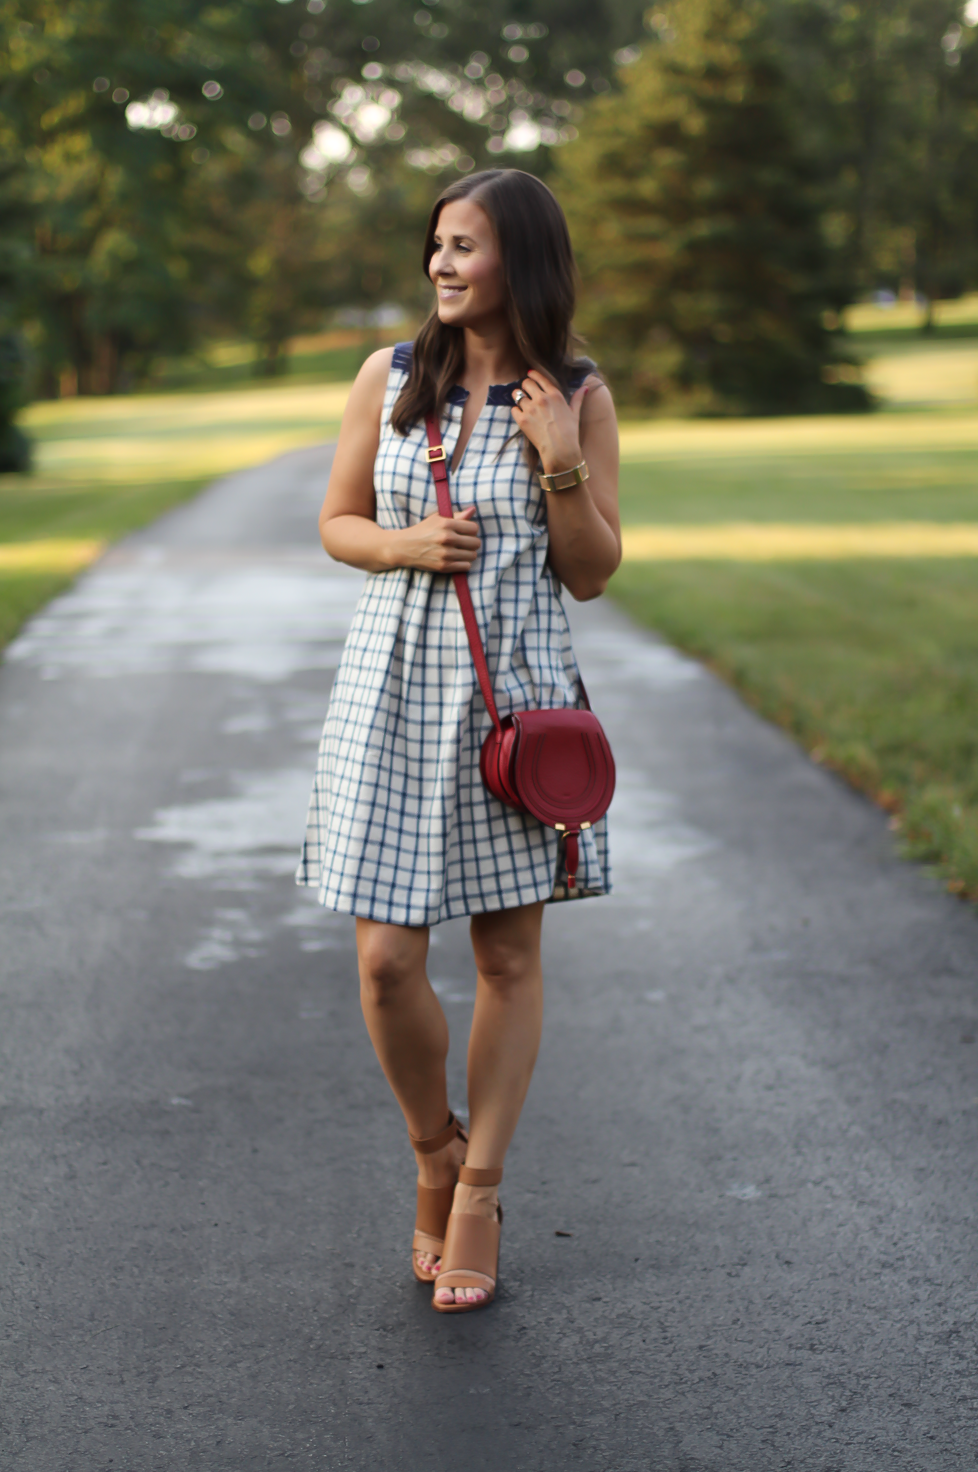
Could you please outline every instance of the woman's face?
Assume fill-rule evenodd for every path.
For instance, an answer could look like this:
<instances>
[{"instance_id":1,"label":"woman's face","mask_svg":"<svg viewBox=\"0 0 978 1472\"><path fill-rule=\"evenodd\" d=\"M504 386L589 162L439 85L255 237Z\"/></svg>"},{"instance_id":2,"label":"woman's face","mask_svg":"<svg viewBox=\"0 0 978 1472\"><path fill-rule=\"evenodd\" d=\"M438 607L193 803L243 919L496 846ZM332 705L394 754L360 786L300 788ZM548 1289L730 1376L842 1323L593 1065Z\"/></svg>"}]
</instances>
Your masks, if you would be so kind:
<instances>
[{"instance_id":1,"label":"woman's face","mask_svg":"<svg viewBox=\"0 0 978 1472\"><path fill-rule=\"evenodd\" d=\"M429 274L436 287L439 319L444 323L456 326L470 326L506 312L506 291L498 246L488 217L479 205L466 198L445 204L440 213L435 234L435 250L429 265Z\"/></svg>"}]
</instances>

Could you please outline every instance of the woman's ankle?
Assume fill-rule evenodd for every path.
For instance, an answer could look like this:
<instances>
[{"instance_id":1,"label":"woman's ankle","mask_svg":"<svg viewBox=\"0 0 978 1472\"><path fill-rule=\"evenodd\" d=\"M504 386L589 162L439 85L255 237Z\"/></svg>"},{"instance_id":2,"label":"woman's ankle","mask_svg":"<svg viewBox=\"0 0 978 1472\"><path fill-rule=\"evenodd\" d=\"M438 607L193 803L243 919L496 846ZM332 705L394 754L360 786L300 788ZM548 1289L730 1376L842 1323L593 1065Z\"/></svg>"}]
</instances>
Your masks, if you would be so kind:
<instances>
[{"instance_id":1,"label":"woman's ankle","mask_svg":"<svg viewBox=\"0 0 978 1472\"><path fill-rule=\"evenodd\" d=\"M459 1183L455 1189L452 1210L453 1214L467 1214L496 1220L498 1207L498 1186L470 1186Z\"/></svg>"},{"instance_id":2,"label":"woman's ankle","mask_svg":"<svg viewBox=\"0 0 978 1472\"><path fill-rule=\"evenodd\" d=\"M418 1179L420 1184L429 1188L438 1188L456 1183L460 1163L464 1160L465 1150L464 1142L456 1137L440 1150L432 1153L415 1152L418 1169Z\"/></svg>"}]
</instances>

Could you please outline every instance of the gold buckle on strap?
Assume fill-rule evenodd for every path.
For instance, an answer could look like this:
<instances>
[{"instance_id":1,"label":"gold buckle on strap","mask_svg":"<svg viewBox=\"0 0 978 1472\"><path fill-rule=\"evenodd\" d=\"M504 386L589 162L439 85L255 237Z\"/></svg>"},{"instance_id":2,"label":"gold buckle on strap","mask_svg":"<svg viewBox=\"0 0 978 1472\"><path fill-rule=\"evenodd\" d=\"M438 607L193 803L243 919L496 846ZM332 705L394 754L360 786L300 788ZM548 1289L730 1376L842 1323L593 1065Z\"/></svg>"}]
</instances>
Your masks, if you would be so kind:
<instances>
[{"instance_id":1,"label":"gold buckle on strap","mask_svg":"<svg viewBox=\"0 0 978 1472\"><path fill-rule=\"evenodd\" d=\"M446 460L446 453L443 445L427 448L426 452L427 462L430 464Z\"/></svg>"}]
</instances>

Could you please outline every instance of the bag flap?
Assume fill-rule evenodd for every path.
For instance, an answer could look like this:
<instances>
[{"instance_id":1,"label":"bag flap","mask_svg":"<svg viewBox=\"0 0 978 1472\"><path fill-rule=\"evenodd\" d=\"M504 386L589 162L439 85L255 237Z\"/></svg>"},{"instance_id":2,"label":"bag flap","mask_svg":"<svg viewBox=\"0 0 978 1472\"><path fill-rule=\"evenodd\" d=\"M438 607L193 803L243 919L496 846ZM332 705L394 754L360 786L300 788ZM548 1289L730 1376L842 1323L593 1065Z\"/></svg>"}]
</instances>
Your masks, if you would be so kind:
<instances>
[{"instance_id":1,"label":"bag flap","mask_svg":"<svg viewBox=\"0 0 978 1472\"><path fill-rule=\"evenodd\" d=\"M510 772L512 785L528 812L548 826L562 824L572 831L584 823L592 824L606 813L615 789L615 767L609 743L597 717L590 711L566 709L520 712L512 717L515 736Z\"/></svg>"}]
</instances>

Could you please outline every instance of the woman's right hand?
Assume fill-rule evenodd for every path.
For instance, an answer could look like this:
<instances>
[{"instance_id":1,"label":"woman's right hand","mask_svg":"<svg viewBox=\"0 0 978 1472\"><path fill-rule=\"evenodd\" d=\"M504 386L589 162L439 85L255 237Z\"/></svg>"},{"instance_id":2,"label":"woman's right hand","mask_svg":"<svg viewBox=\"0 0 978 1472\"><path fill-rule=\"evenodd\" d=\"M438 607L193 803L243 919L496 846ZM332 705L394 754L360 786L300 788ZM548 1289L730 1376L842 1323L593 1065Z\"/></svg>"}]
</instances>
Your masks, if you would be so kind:
<instances>
[{"instance_id":1,"label":"woman's right hand","mask_svg":"<svg viewBox=\"0 0 978 1472\"><path fill-rule=\"evenodd\" d=\"M478 555L481 543L478 529L474 521L476 507L472 506L449 519L436 513L409 527L401 529L396 533L395 565L438 573L464 573L469 571Z\"/></svg>"}]
</instances>

